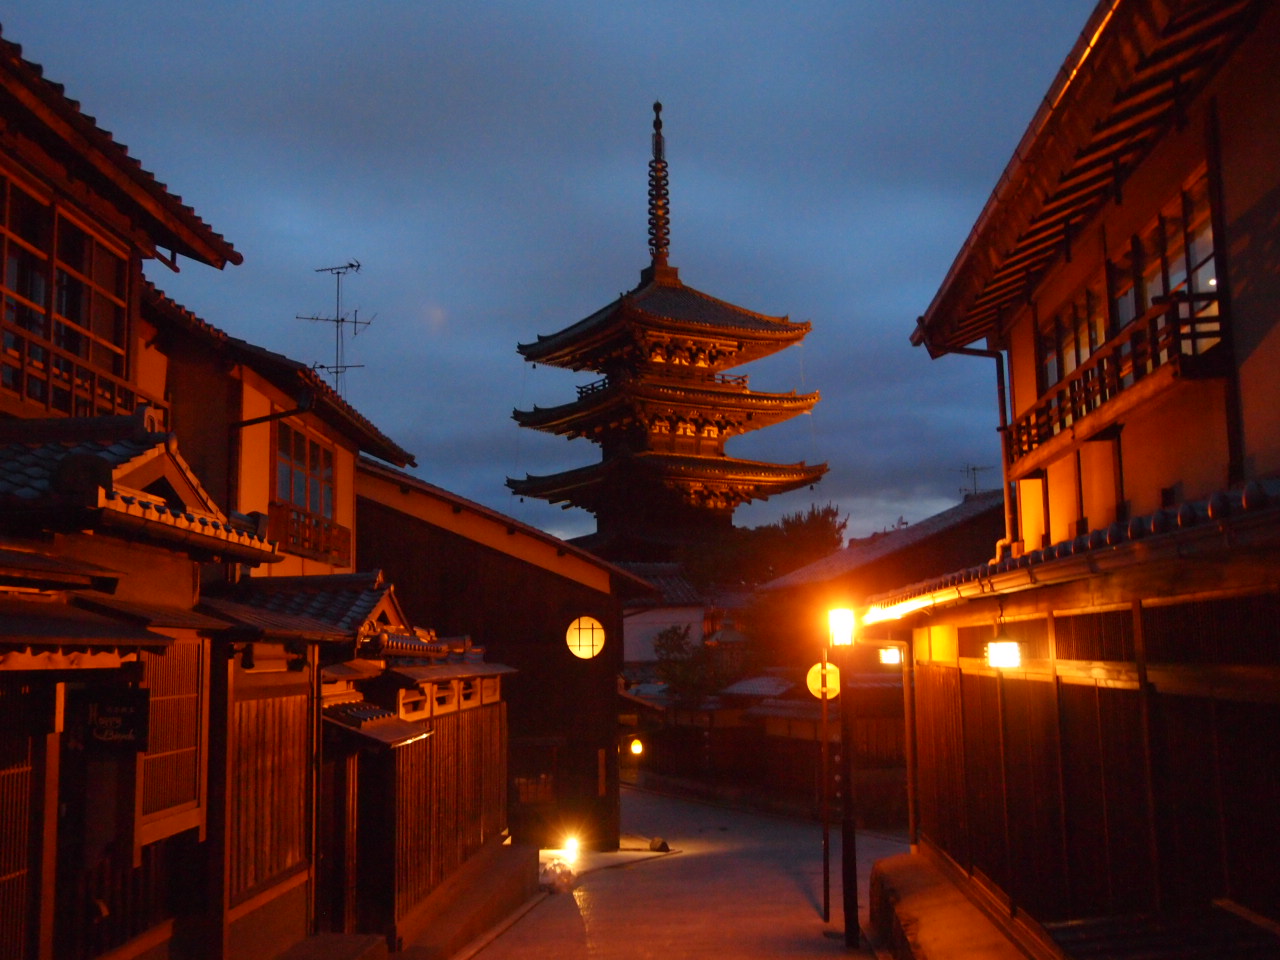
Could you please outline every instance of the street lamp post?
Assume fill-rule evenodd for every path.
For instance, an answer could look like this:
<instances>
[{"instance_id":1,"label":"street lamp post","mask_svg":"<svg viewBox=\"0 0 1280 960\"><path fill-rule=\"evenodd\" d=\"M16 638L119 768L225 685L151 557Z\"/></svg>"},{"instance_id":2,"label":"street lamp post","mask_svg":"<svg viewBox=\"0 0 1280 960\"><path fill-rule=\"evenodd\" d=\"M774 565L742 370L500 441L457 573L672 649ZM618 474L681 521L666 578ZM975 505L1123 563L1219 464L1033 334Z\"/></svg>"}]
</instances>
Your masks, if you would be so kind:
<instances>
[{"instance_id":1,"label":"street lamp post","mask_svg":"<svg viewBox=\"0 0 1280 960\"><path fill-rule=\"evenodd\" d=\"M853 711L852 668L849 656L854 641L855 619L853 611L848 609L834 609L829 612L830 644L842 662L838 662L843 690L840 705L841 778L844 792L842 810L842 897L845 926L844 939L847 948L858 949L862 941L858 910L858 877L856 840L856 799L854 781L855 765L854 761L855 739Z\"/></svg>"}]
</instances>

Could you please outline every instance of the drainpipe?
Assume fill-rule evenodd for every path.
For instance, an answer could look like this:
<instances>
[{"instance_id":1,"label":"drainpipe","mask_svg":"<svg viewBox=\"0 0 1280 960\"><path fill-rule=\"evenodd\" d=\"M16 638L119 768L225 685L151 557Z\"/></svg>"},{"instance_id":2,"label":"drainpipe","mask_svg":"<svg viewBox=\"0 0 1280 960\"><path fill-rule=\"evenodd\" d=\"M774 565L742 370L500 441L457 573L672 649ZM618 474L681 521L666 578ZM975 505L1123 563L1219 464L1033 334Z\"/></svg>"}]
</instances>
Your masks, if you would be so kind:
<instances>
[{"instance_id":1,"label":"drainpipe","mask_svg":"<svg viewBox=\"0 0 1280 960\"><path fill-rule=\"evenodd\" d=\"M1004 550L1011 548L1015 539L1015 495L1011 490L1008 472L1010 457L1009 423L1004 356L1002 351L967 347L938 347L929 341L929 335L923 317L919 317L911 339L913 346L925 345L931 357L935 358L946 353L992 359L996 362L997 396L999 411L999 431L1001 439L1001 469L1004 506L1005 536L997 545L995 561L999 561Z\"/></svg>"}]
</instances>

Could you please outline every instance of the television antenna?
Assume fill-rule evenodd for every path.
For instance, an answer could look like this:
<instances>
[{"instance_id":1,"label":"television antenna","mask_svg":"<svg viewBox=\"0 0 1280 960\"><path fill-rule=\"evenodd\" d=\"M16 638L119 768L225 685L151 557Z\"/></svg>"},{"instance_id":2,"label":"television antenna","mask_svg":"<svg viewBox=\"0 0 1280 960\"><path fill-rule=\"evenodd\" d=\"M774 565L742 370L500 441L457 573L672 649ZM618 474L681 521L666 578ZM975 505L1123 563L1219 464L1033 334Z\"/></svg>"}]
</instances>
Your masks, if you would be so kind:
<instances>
[{"instance_id":1,"label":"television antenna","mask_svg":"<svg viewBox=\"0 0 1280 960\"><path fill-rule=\"evenodd\" d=\"M966 496L971 495L977 495L979 491L978 480L979 473L994 469L992 466L978 466L971 464L967 464L957 472L965 474L969 478L966 487L961 487L961 493Z\"/></svg>"},{"instance_id":2,"label":"television antenna","mask_svg":"<svg viewBox=\"0 0 1280 960\"><path fill-rule=\"evenodd\" d=\"M348 369L361 368L364 364L348 364L345 360L345 332L348 325L352 328L352 337L358 335L359 329L371 325L372 320L362 321L358 319L358 309L349 317L345 315L342 308L342 295L343 279L347 274L360 272L361 263L353 258L346 264L315 269L315 273L330 273L335 279L335 308L332 316L295 315L295 319L332 323L335 328L334 362L331 366L315 362L312 369L323 370L331 375L334 390L341 396L344 389L345 373Z\"/></svg>"}]
</instances>

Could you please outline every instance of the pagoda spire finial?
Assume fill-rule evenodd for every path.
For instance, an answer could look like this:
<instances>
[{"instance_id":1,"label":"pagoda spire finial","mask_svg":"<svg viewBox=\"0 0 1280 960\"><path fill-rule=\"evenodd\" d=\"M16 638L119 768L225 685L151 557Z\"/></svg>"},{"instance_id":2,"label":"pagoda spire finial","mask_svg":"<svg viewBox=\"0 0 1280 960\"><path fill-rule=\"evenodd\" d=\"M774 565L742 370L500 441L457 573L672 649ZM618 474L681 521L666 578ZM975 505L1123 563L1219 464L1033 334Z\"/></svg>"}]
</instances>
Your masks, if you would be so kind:
<instances>
[{"instance_id":1,"label":"pagoda spire finial","mask_svg":"<svg viewBox=\"0 0 1280 960\"><path fill-rule=\"evenodd\" d=\"M662 104L656 101L653 106L654 114L652 143L653 155L649 165L649 187L648 191L649 211L648 225L649 245L653 268L665 268L667 264L669 237L669 201L667 168L661 116Z\"/></svg>"}]
</instances>

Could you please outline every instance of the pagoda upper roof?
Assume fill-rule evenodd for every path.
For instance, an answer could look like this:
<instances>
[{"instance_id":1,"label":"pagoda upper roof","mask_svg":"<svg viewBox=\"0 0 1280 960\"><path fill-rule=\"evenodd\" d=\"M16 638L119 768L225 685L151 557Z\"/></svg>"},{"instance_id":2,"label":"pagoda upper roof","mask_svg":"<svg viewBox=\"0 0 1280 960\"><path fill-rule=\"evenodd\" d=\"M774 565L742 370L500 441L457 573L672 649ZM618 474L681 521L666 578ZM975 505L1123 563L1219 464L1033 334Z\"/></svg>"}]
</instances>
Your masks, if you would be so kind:
<instances>
[{"instance_id":1,"label":"pagoda upper roof","mask_svg":"<svg viewBox=\"0 0 1280 960\"><path fill-rule=\"evenodd\" d=\"M828 470L825 463L811 465L804 463L780 464L718 456L713 457L655 452L637 452L616 457L583 467L544 476L527 475L523 480L508 478L507 484L516 494L536 497L554 503L569 503L593 511L615 481L643 476L674 490L701 488L733 493L738 502L747 502L806 486L819 480Z\"/></svg>"},{"instance_id":2,"label":"pagoda upper roof","mask_svg":"<svg viewBox=\"0 0 1280 960\"><path fill-rule=\"evenodd\" d=\"M753 430L789 419L812 408L820 398L817 392L807 394L754 392L747 389L746 378L709 374L702 377L652 379L642 378L597 381L579 388L578 400L548 408L535 406L531 411L514 410L512 416L520 425L561 435L578 436L587 431L593 422L617 419L628 412L659 406L703 416L707 419L734 423L741 429Z\"/></svg>"},{"instance_id":3,"label":"pagoda upper roof","mask_svg":"<svg viewBox=\"0 0 1280 960\"><path fill-rule=\"evenodd\" d=\"M556 333L539 336L534 343L517 345L518 352L527 360L576 369L593 369L596 359L612 355L627 341L635 341L637 330L677 334L690 339L734 340L743 355L734 359L730 366L770 354L804 338L812 324L750 311L714 297L682 283L674 267L650 268L643 271L640 285L584 319Z\"/></svg>"}]
</instances>

